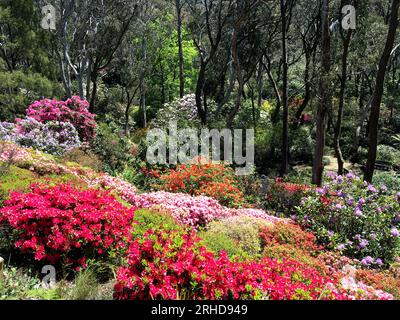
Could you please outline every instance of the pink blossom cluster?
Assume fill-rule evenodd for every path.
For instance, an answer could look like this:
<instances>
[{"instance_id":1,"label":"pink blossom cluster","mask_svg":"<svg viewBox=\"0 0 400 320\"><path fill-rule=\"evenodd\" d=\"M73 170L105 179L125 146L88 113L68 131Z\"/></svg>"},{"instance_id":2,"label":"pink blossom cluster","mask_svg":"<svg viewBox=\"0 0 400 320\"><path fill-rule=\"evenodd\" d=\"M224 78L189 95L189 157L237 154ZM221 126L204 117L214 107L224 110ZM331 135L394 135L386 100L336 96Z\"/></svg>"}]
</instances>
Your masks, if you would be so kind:
<instances>
[{"instance_id":1,"label":"pink blossom cluster","mask_svg":"<svg viewBox=\"0 0 400 320\"><path fill-rule=\"evenodd\" d=\"M229 212L215 200L211 198L202 196L195 197L181 193L155 192L139 195L136 197L134 205L140 208L147 208L158 207L167 211L178 221L183 224L195 227L201 226L205 226L210 222L216 219L221 219L229 216Z\"/></svg>"},{"instance_id":2,"label":"pink blossom cluster","mask_svg":"<svg viewBox=\"0 0 400 320\"><path fill-rule=\"evenodd\" d=\"M125 201L132 203L136 202L137 194L137 189L130 183L124 180L117 177L113 177L108 174L103 173L99 174L92 171L86 171L86 176L81 177L90 188L94 188L98 189L99 188L107 190L114 191Z\"/></svg>"},{"instance_id":3,"label":"pink blossom cluster","mask_svg":"<svg viewBox=\"0 0 400 320\"><path fill-rule=\"evenodd\" d=\"M133 204L134 205L139 208L146 208L159 207L171 213L174 218L181 223L187 225L194 227L202 227L206 226L212 221L230 217L244 215L262 219L271 222L276 222L281 221L286 222L287 220L280 219L269 215L262 210L250 209L232 209L224 207L217 201L211 198L203 196L191 196L187 194L179 193L156 192L152 193L137 195Z\"/></svg>"},{"instance_id":4,"label":"pink blossom cluster","mask_svg":"<svg viewBox=\"0 0 400 320\"><path fill-rule=\"evenodd\" d=\"M0 142L0 161L6 162L9 161L23 161L29 158L30 156L29 152L25 149L21 148L14 144L5 142Z\"/></svg>"},{"instance_id":5,"label":"pink blossom cluster","mask_svg":"<svg viewBox=\"0 0 400 320\"><path fill-rule=\"evenodd\" d=\"M51 121L69 122L74 125L82 141L89 142L94 138L96 125L94 113L93 114L88 111L89 107L89 103L85 100L80 99L78 96L73 96L72 98L65 101L53 100L47 99L36 101L31 105L28 108L26 112L28 117L30 117L40 122L45 123Z\"/></svg>"}]
</instances>

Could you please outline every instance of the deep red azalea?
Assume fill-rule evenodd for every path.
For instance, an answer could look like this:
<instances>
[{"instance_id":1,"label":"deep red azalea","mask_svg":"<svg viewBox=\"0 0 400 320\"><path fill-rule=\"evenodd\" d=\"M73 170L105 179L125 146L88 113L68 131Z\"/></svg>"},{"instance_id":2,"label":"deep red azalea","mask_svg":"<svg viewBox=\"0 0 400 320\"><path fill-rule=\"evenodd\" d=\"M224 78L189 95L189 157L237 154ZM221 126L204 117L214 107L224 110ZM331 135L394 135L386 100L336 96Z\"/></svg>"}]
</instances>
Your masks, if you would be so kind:
<instances>
[{"instance_id":1,"label":"deep red azalea","mask_svg":"<svg viewBox=\"0 0 400 320\"><path fill-rule=\"evenodd\" d=\"M114 295L116 299L196 299L200 300L215 299L259 299L266 298L275 300L290 299L347 299L346 294L338 289L339 285L336 279L322 275L318 270L295 261L287 260L275 260L267 257L259 261L252 261L244 262L230 261L224 252L218 259L205 248L201 246L195 233L188 233L176 231L172 232L149 230L144 237L133 242L129 249L128 266L119 269Z\"/></svg>"},{"instance_id":2,"label":"deep red azalea","mask_svg":"<svg viewBox=\"0 0 400 320\"><path fill-rule=\"evenodd\" d=\"M62 259L65 262L80 266L85 264L86 259L103 255L109 251L119 249L121 243L129 239L133 224L134 210L128 209L122 205L112 196L107 193L92 189L80 190L68 185L62 185L54 187L46 187L33 185L29 194L12 193L10 200L5 202L5 207L0 210L0 223L10 226L13 230L17 241L15 245L26 253L32 253L37 261L43 260L51 263L55 263Z\"/></svg>"}]
</instances>

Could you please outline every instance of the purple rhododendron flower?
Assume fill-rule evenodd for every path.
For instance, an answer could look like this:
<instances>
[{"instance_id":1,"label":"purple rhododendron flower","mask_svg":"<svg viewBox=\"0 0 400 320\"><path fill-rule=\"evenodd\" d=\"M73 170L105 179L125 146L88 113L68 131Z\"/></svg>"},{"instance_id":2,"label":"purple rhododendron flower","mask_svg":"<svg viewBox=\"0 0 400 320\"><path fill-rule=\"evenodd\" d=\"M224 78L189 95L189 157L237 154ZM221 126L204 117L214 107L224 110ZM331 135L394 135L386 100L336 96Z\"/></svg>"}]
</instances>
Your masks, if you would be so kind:
<instances>
[{"instance_id":1,"label":"purple rhododendron flower","mask_svg":"<svg viewBox=\"0 0 400 320\"><path fill-rule=\"evenodd\" d=\"M397 228L393 227L391 230L391 235L394 237L398 237L400 236L400 232L399 231Z\"/></svg>"}]
</instances>

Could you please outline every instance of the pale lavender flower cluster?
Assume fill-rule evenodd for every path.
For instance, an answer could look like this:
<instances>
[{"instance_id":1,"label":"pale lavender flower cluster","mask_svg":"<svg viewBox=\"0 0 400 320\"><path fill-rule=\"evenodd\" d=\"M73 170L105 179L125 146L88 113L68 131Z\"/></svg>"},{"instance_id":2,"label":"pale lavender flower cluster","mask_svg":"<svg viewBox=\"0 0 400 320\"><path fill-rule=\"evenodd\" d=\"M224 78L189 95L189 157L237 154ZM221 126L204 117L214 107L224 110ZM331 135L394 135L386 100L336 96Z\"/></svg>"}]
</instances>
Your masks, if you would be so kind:
<instances>
[{"instance_id":1,"label":"pale lavender flower cluster","mask_svg":"<svg viewBox=\"0 0 400 320\"><path fill-rule=\"evenodd\" d=\"M0 139L11 142L17 143L25 147L30 147L54 155L60 155L75 148L79 148L81 144L77 130L71 123L65 122L50 121L46 123L42 123L32 118L27 118L25 119L18 119L16 124L8 123L2 123L0 126Z\"/></svg>"},{"instance_id":2,"label":"pale lavender flower cluster","mask_svg":"<svg viewBox=\"0 0 400 320\"><path fill-rule=\"evenodd\" d=\"M17 142L17 139L18 131L15 124L13 123L4 122L0 122L0 139L4 141L15 142L13 143Z\"/></svg>"}]
</instances>

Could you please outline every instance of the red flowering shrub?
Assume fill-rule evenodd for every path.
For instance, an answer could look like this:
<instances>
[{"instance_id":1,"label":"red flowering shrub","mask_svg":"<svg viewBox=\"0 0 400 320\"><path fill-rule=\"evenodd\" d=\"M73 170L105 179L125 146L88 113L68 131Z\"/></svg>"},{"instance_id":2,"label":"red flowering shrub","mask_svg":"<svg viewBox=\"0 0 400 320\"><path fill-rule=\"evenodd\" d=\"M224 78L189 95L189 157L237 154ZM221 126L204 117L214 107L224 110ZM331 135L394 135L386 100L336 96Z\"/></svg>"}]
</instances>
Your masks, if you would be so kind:
<instances>
[{"instance_id":1,"label":"red flowering shrub","mask_svg":"<svg viewBox=\"0 0 400 320\"><path fill-rule=\"evenodd\" d=\"M68 122L74 125L79 134L81 141L91 142L95 135L96 123L93 114L88 111L89 103L85 100L81 100L79 96L75 96L65 101L52 100L48 99L37 101L28 107L27 112L27 116L33 118L38 121L44 123L51 121Z\"/></svg>"},{"instance_id":2,"label":"red flowering shrub","mask_svg":"<svg viewBox=\"0 0 400 320\"><path fill-rule=\"evenodd\" d=\"M264 228L263 229L260 234L262 245L264 247L271 247L277 245L290 245L294 247L301 248L302 250L312 254L319 253L322 249L316 242L316 237L312 233L303 231L301 227L297 225L293 224L277 222L271 226Z\"/></svg>"},{"instance_id":3,"label":"red flowering shrub","mask_svg":"<svg viewBox=\"0 0 400 320\"><path fill-rule=\"evenodd\" d=\"M254 261L244 262L230 261L223 251L218 259L205 248L199 245L199 240L193 232L166 232L162 230L149 230L142 239L138 239L129 247L128 266L119 269L114 294L115 299L165 299L169 300L182 299L261 299L266 298L275 300L288 299L341 299L346 297L335 289L338 284L336 279L331 279L322 275L315 269L291 260L276 260L269 258L265 258L259 262Z\"/></svg>"},{"instance_id":4,"label":"red flowering shrub","mask_svg":"<svg viewBox=\"0 0 400 320\"><path fill-rule=\"evenodd\" d=\"M123 206L113 197L107 193L96 190L78 190L68 185L62 185L51 187L33 185L29 194L13 193L10 199L5 202L5 207L0 210L0 224L10 227L16 240L15 246L25 253L33 254L36 260L54 263L60 262L80 266L84 265L87 259L104 256L110 251L125 248L125 239L128 239L132 230L134 211Z\"/></svg>"},{"instance_id":5,"label":"red flowering shrub","mask_svg":"<svg viewBox=\"0 0 400 320\"><path fill-rule=\"evenodd\" d=\"M245 197L243 193L240 189L233 170L229 167L223 164L207 163L202 163L199 159L199 163L190 165L179 165L175 170L171 170L159 177L159 186L156 187L160 190L175 193L186 193L192 195L204 195L218 200L222 205L235 208L243 206Z\"/></svg>"},{"instance_id":6,"label":"red flowering shrub","mask_svg":"<svg viewBox=\"0 0 400 320\"><path fill-rule=\"evenodd\" d=\"M276 181L272 183L269 189L265 198L265 205L267 209L273 210L277 212L286 216L291 216L296 212L295 207L299 206L303 198L307 195L310 190L309 186L290 183L284 183L281 179L277 179Z\"/></svg>"}]
</instances>

